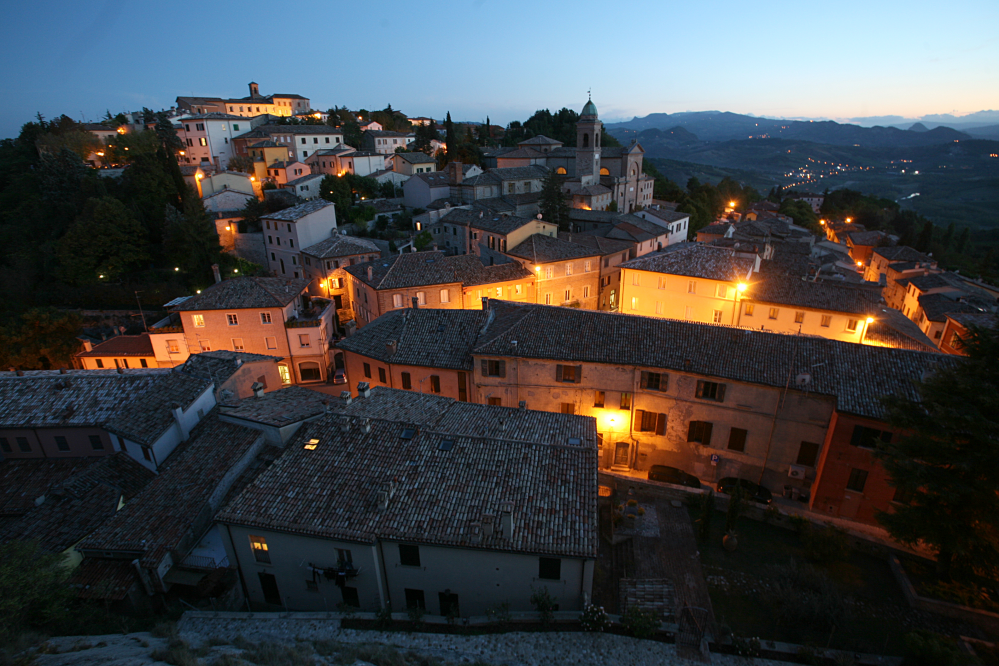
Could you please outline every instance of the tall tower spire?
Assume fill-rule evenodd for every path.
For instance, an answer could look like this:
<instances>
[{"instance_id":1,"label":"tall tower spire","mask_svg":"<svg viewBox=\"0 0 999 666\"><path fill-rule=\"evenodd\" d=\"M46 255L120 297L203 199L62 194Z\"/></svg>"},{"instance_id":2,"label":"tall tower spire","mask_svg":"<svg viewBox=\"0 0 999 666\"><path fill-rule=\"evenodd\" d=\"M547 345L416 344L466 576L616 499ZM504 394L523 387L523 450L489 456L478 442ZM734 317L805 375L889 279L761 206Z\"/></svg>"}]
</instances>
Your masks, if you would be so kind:
<instances>
[{"instance_id":1,"label":"tall tower spire","mask_svg":"<svg viewBox=\"0 0 999 666\"><path fill-rule=\"evenodd\" d=\"M602 126L599 120L597 110L588 90L588 101L584 106L577 125L576 174L584 187L599 184L600 158L600 135Z\"/></svg>"}]
</instances>

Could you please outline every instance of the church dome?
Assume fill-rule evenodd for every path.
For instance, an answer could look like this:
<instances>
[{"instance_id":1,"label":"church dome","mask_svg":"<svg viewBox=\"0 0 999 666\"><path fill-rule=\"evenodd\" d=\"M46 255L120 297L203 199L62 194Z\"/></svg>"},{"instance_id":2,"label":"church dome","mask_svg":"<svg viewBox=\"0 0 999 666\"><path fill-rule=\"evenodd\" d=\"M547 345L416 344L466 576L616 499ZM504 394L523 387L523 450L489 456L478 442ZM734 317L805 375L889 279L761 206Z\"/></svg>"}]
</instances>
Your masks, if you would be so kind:
<instances>
[{"instance_id":1,"label":"church dome","mask_svg":"<svg viewBox=\"0 0 999 666\"><path fill-rule=\"evenodd\" d=\"M596 106L590 98L582 110L581 116L592 116L596 117L598 115Z\"/></svg>"}]
</instances>

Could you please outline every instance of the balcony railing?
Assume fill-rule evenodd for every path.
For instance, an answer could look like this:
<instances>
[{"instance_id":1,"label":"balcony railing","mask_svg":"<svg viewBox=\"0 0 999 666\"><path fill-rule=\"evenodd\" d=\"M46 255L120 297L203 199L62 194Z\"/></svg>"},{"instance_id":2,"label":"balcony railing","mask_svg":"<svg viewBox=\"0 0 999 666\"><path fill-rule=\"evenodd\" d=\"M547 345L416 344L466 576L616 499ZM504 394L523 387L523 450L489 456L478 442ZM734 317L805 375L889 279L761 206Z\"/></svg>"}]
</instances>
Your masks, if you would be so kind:
<instances>
[{"instance_id":1,"label":"balcony railing","mask_svg":"<svg viewBox=\"0 0 999 666\"><path fill-rule=\"evenodd\" d=\"M324 316L333 304L332 300L312 298L312 307L308 310L301 313L297 316L287 320L285 324L287 328L314 327L320 326Z\"/></svg>"},{"instance_id":2,"label":"balcony railing","mask_svg":"<svg viewBox=\"0 0 999 666\"><path fill-rule=\"evenodd\" d=\"M228 556L223 556L222 561L217 561L213 558L208 556L190 555L184 558L180 564L184 568L197 570L210 571L220 568L225 568L229 566Z\"/></svg>"}]
</instances>

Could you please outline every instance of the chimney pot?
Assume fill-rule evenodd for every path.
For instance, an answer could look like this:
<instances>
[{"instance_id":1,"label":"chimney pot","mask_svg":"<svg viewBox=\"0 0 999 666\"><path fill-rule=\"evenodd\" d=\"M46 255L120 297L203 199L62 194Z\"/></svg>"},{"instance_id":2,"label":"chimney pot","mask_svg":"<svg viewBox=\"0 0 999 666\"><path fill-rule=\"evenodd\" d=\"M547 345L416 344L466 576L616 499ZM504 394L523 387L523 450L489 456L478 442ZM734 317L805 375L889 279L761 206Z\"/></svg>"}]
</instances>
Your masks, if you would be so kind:
<instances>
[{"instance_id":1,"label":"chimney pot","mask_svg":"<svg viewBox=\"0 0 999 666\"><path fill-rule=\"evenodd\" d=\"M414 296L413 296L411 300L412 302L412 308L415 309L419 309L419 301L418 297Z\"/></svg>"},{"instance_id":2,"label":"chimney pot","mask_svg":"<svg viewBox=\"0 0 999 666\"><path fill-rule=\"evenodd\" d=\"M393 356L396 353L397 349L398 342L394 340L386 341L386 351L389 356Z\"/></svg>"},{"instance_id":3,"label":"chimney pot","mask_svg":"<svg viewBox=\"0 0 999 666\"><path fill-rule=\"evenodd\" d=\"M485 310L489 310L489 297L485 296L484 295L481 299L482 303L482 309Z\"/></svg>"},{"instance_id":4,"label":"chimney pot","mask_svg":"<svg viewBox=\"0 0 999 666\"><path fill-rule=\"evenodd\" d=\"M350 391L345 390L340 393L340 398L341 402L345 405L349 405L352 403L353 399Z\"/></svg>"},{"instance_id":5,"label":"chimney pot","mask_svg":"<svg viewBox=\"0 0 999 666\"><path fill-rule=\"evenodd\" d=\"M373 267L368 265L367 270L367 279L370 281L374 280L373 279Z\"/></svg>"},{"instance_id":6,"label":"chimney pot","mask_svg":"<svg viewBox=\"0 0 999 666\"><path fill-rule=\"evenodd\" d=\"M524 410L526 410L526 401L522 400L520 400L518 405L519 409Z\"/></svg>"},{"instance_id":7,"label":"chimney pot","mask_svg":"<svg viewBox=\"0 0 999 666\"><path fill-rule=\"evenodd\" d=\"M124 371L124 369L120 367L118 367L117 370L118 374L125 374Z\"/></svg>"},{"instance_id":8,"label":"chimney pot","mask_svg":"<svg viewBox=\"0 0 999 666\"><path fill-rule=\"evenodd\" d=\"M371 389L370 388L370 384L367 382L359 382L358 387L358 397L366 398L370 396Z\"/></svg>"},{"instance_id":9,"label":"chimney pot","mask_svg":"<svg viewBox=\"0 0 999 666\"><path fill-rule=\"evenodd\" d=\"M221 282L222 280L218 264L213 264L212 267L213 272L216 284Z\"/></svg>"},{"instance_id":10,"label":"chimney pot","mask_svg":"<svg viewBox=\"0 0 999 666\"><path fill-rule=\"evenodd\" d=\"M251 386L251 390L256 398L262 398L264 395L264 385L260 382L254 382Z\"/></svg>"},{"instance_id":11,"label":"chimney pot","mask_svg":"<svg viewBox=\"0 0 999 666\"><path fill-rule=\"evenodd\" d=\"M370 433L371 429L371 426L370 419L364 418L361 423L362 428L365 433Z\"/></svg>"}]
</instances>

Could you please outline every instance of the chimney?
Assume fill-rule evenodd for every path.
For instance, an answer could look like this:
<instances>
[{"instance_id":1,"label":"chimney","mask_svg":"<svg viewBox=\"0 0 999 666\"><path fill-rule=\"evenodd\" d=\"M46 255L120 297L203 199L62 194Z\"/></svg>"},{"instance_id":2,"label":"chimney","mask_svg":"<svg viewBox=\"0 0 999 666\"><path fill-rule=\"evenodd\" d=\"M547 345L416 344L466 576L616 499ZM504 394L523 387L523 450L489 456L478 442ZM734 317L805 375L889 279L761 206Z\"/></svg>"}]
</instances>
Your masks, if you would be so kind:
<instances>
[{"instance_id":1,"label":"chimney","mask_svg":"<svg viewBox=\"0 0 999 666\"><path fill-rule=\"evenodd\" d=\"M368 265L367 270L367 278L368 282L373 281L373 267Z\"/></svg>"},{"instance_id":2,"label":"chimney","mask_svg":"<svg viewBox=\"0 0 999 666\"><path fill-rule=\"evenodd\" d=\"M212 267L213 272L216 284L222 281L218 264L213 264Z\"/></svg>"},{"instance_id":3,"label":"chimney","mask_svg":"<svg viewBox=\"0 0 999 666\"><path fill-rule=\"evenodd\" d=\"M59 369L59 374L63 375L67 374L67 372L66 368L63 367Z\"/></svg>"},{"instance_id":4,"label":"chimney","mask_svg":"<svg viewBox=\"0 0 999 666\"><path fill-rule=\"evenodd\" d=\"M494 533L495 519L495 515L491 514L482 514L481 519L482 534L486 537L491 537Z\"/></svg>"},{"instance_id":5,"label":"chimney","mask_svg":"<svg viewBox=\"0 0 999 666\"><path fill-rule=\"evenodd\" d=\"M489 297L485 296L484 295L481 299L482 305L482 309L484 310L488 310L490 309L489 302Z\"/></svg>"},{"instance_id":6,"label":"chimney","mask_svg":"<svg viewBox=\"0 0 999 666\"><path fill-rule=\"evenodd\" d=\"M15 371L16 376L21 377L25 376L23 371L18 369L18 370Z\"/></svg>"},{"instance_id":7,"label":"chimney","mask_svg":"<svg viewBox=\"0 0 999 666\"><path fill-rule=\"evenodd\" d=\"M243 364L243 360L242 358L238 358L236 359L235 360L235 367L238 368Z\"/></svg>"},{"instance_id":8,"label":"chimney","mask_svg":"<svg viewBox=\"0 0 999 666\"><path fill-rule=\"evenodd\" d=\"M371 391L369 382L360 382L358 385L358 397L363 398L369 397Z\"/></svg>"},{"instance_id":9,"label":"chimney","mask_svg":"<svg viewBox=\"0 0 999 666\"><path fill-rule=\"evenodd\" d=\"M513 503L508 501L500 504L499 512L501 535L507 539L512 539L513 525Z\"/></svg>"},{"instance_id":10,"label":"chimney","mask_svg":"<svg viewBox=\"0 0 999 666\"><path fill-rule=\"evenodd\" d=\"M352 404L353 399L350 391L345 390L340 393L341 404L345 406Z\"/></svg>"},{"instance_id":11,"label":"chimney","mask_svg":"<svg viewBox=\"0 0 999 666\"><path fill-rule=\"evenodd\" d=\"M84 340L83 342L84 350L88 352L91 351L93 347L90 341L91 340Z\"/></svg>"},{"instance_id":12,"label":"chimney","mask_svg":"<svg viewBox=\"0 0 999 666\"><path fill-rule=\"evenodd\" d=\"M386 351L388 356L392 356L396 353L397 349L398 342L394 340L386 341Z\"/></svg>"},{"instance_id":13,"label":"chimney","mask_svg":"<svg viewBox=\"0 0 999 666\"><path fill-rule=\"evenodd\" d=\"M519 400L518 408L521 410L526 410L526 401L522 400L520 402Z\"/></svg>"},{"instance_id":14,"label":"chimney","mask_svg":"<svg viewBox=\"0 0 999 666\"><path fill-rule=\"evenodd\" d=\"M371 429L371 424L370 419L366 418L362 420L361 425L363 432L370 433Z\"/></svg>"},{"instance_id":15,"label":"chimney","mask_svg":"<svg viewBox=\"0 0 999 666\"><path fill-rule=\"evenodd\" d=\"M438 252L438 247L437 243L433 243L432 246L432 250L436 252L437 250Z\"/></svg>"},{"instance_id":16,"label":"chimney","mask_svg":"<svg viewBox=\"0 0 999 666\"><path fill-rule=\"evenodd\" d=\"M419 301L418 297L415 296L411 298L412 304L412 308L415 309L419 309Z\"/></svg>"},{"instance_id":17,"label":"chimney","mask_svg":"<svg viewBox=\"0 0 999 666\"><path fill-rule=\"evenodd\" d=\"M389 501L393 498L396 490L396 482L394 478L385 484L382 490L377 493L378 505L379 509L383 510L387 509Z\"/></svg>"},{"instance_id":18,"label":"chimney","mask_svg":"<svg viewBox=\"0 0 999 666\"><path fill-rule=\"evenodd\" d=\"M120 374L125 374L124 372L124 368L118 367L117 369L117 373Z\"/></svg>"},{"instance_id":19,"label":"chimney","mask_svg":"<svg viewBox=\"0 0 999 666\"><path fill-rule=\"evenodd\" d=\"M262 398L264 395L264 385L260 382L254 382L251 386L251 390L256 398Z\"/></svg>"},{"instance_id":20,"label":"chimney","mask_svg":"<svg viewBox=\"0 0 999 666\"><path fill-rule=\"evenodd\" d=\"M189 432L183 422L183 412L181 406L177 403L172 403L172 411L173 417L181 433L181 441L186 441L189 436Z\"/></svg>"},{"instance_id":21,"label":"chimney","mask_svg":"<svg viewBox=\"0 0 999 666\"><path fill-rule=\"evenodd\" d=\"M469 534L471 543L480 544L482 541L483 536L482 531L482 526L480 522L474 521L469 524Z\"/></svg>"}]
</instances>

